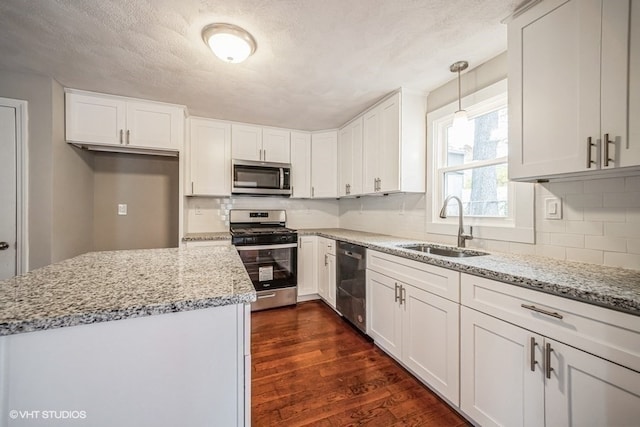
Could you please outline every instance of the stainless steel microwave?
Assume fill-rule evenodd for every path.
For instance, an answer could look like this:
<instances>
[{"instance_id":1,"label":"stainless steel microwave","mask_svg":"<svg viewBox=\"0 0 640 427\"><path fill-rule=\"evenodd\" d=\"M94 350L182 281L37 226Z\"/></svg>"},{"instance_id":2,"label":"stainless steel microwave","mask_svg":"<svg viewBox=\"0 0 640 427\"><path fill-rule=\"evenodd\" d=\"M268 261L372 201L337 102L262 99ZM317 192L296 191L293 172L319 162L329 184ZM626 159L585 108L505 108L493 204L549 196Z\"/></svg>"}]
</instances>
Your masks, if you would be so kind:
<instances>
[{"instance_id":1,"label":"stainless steel microwave","mask_svg":"<svg viewBox=\"0 0 640 427\"><path fill-rule=\"evenodd\" d=\"M270 195L291 196L291 191L290 172L291 168L291 164L280 163L239 160L234 159L232 162L232 194L265 195Z\"/></svg>"}]
</instances>

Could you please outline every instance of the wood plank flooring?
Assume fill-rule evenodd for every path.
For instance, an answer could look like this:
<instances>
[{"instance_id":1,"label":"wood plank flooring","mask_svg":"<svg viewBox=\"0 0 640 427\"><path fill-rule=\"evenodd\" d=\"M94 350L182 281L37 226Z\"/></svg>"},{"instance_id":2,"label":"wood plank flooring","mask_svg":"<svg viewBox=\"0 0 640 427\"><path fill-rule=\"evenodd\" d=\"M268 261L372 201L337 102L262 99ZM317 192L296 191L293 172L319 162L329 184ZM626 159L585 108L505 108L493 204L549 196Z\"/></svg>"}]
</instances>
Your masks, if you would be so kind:
<instances>
[{"instance_id":1,"label":"wood plank flooring","mask_svg":"<svg viewBox=\"0 0 640 427\"><path fill-rule=\"evenodd\" d=\"M252 426L276 426L462 426L468 423L445 403L367 339L345 322L321 301L310 301L290 307L252 313Z\"/></svg>"}]
</instances>

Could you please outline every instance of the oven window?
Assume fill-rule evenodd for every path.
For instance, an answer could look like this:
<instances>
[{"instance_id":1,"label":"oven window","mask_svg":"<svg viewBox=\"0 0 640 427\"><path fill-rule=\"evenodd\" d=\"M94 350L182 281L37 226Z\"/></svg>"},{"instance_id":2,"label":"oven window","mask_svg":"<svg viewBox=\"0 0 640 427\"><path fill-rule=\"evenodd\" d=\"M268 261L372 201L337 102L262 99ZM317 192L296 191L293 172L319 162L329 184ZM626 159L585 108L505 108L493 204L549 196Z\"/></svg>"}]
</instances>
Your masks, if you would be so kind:
<instances>
[{"instance_id":1,"label":"oven window","mask_svg":"<svg viewBox=\"0 0 640 427\"><path fill-rule=\"evenodd\" d=\"M256 290L263 290L296 285L296 267L297 261L296 252L297 248L263 249L258 249L244 250L238 246L238 252L249 275L253 283Z\"/></svg>"},{"instance_id":2,"label":"oven window","mask_svg":"<svg viewBox=\"0 0 640 427\"><path fill-rule=\"evenodd\" d=\"M251 166L237 166L234 167L234 186L244 188L257 188L280 189L280 169L278 168L259 167Z\"/></svg>"}]
</instances>

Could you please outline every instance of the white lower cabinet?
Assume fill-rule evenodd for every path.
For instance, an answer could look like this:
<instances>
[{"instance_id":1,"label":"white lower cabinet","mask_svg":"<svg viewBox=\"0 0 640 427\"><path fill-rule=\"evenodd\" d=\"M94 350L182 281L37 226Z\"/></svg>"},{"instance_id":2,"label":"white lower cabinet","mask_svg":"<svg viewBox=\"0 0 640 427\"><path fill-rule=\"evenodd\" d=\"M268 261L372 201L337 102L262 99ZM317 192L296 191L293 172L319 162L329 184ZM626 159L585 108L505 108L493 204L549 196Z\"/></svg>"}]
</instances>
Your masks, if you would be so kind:
<instances>
[{"instance_id":1,"label":"white lower cabinet","mask_svg":"<svg viewBox=\"0 0 640 427\"><path fill-rule=\"evenodd\" d=\"M317 270L318 270L317 245L317 236L300 236L298 243L298 269L297 276L298 298L316 294L318 293Z\"/></svg>"},{"instance_id":2,"label":"white lower cabinet","mask_svg":"<svg viewBox=\"0 0 640 427\"><path fill-rule=\"evenodd\" d=\"M372 258L376 258L398 263L398 272L395 278L371 269L367 269L367 305L368 333L379 347L395 358L415 375L455 405L459 403L459 304L424 290L429 286L426 280L410 283L399 278L410 279L411 268L422 265L434 277L440 277L437 271L449 272L443 269L377 252L369 251L368 256L368 266L380 266L380 262L369 262ZM455 279L458 273L450 272L454 279L450 284L455 287L459 283Z\"/></svg>"},{"instance_id":3,"label":"white lower cabinet","mask_svg":"<svg viewBox=\"0 0 640 427\"><path fill-rule=\"evenodd\" d=\"M476 423L485 426L637 426L640 419L640 372L622 365L637 367L640 354L640 321L638 317L502 283L463 274L461 279L460 362L460 409Z\"/></svg>"},{"instance_id":4,"label":"white lower cabinet","mask_svg":"<svg viewBox=\"0 0 640 427\"><path fill-rule=\"evenodd\" d=\"M317 245L318 264L318 293L334 310L336 306L336 264L335 247L336 241L322 237L318 237Z\"/></svg>"}]
</instances>

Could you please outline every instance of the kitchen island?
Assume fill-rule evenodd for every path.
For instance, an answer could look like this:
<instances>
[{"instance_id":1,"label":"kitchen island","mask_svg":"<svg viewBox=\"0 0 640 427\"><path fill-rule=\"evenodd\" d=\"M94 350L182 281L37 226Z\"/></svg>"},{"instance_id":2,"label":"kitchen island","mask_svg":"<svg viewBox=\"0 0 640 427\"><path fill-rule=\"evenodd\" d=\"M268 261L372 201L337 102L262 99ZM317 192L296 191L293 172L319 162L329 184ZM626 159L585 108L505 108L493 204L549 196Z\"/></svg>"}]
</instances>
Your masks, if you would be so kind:
<instances>
[{"instance_id":1,"label":"kitchen island","mask_svg":"<svg viewBox=\"0 0 640 427\"><path fill-rule=\"evenodd\" d=\"M255 291L235 249L229 246L181 249L160 249L88 253L0 282L0 426L49 425L89 425L93 426L138 425L173 426L248 425L250 410L250 330L249 303L255 300Z\"/></svg>"}]
</instances>

